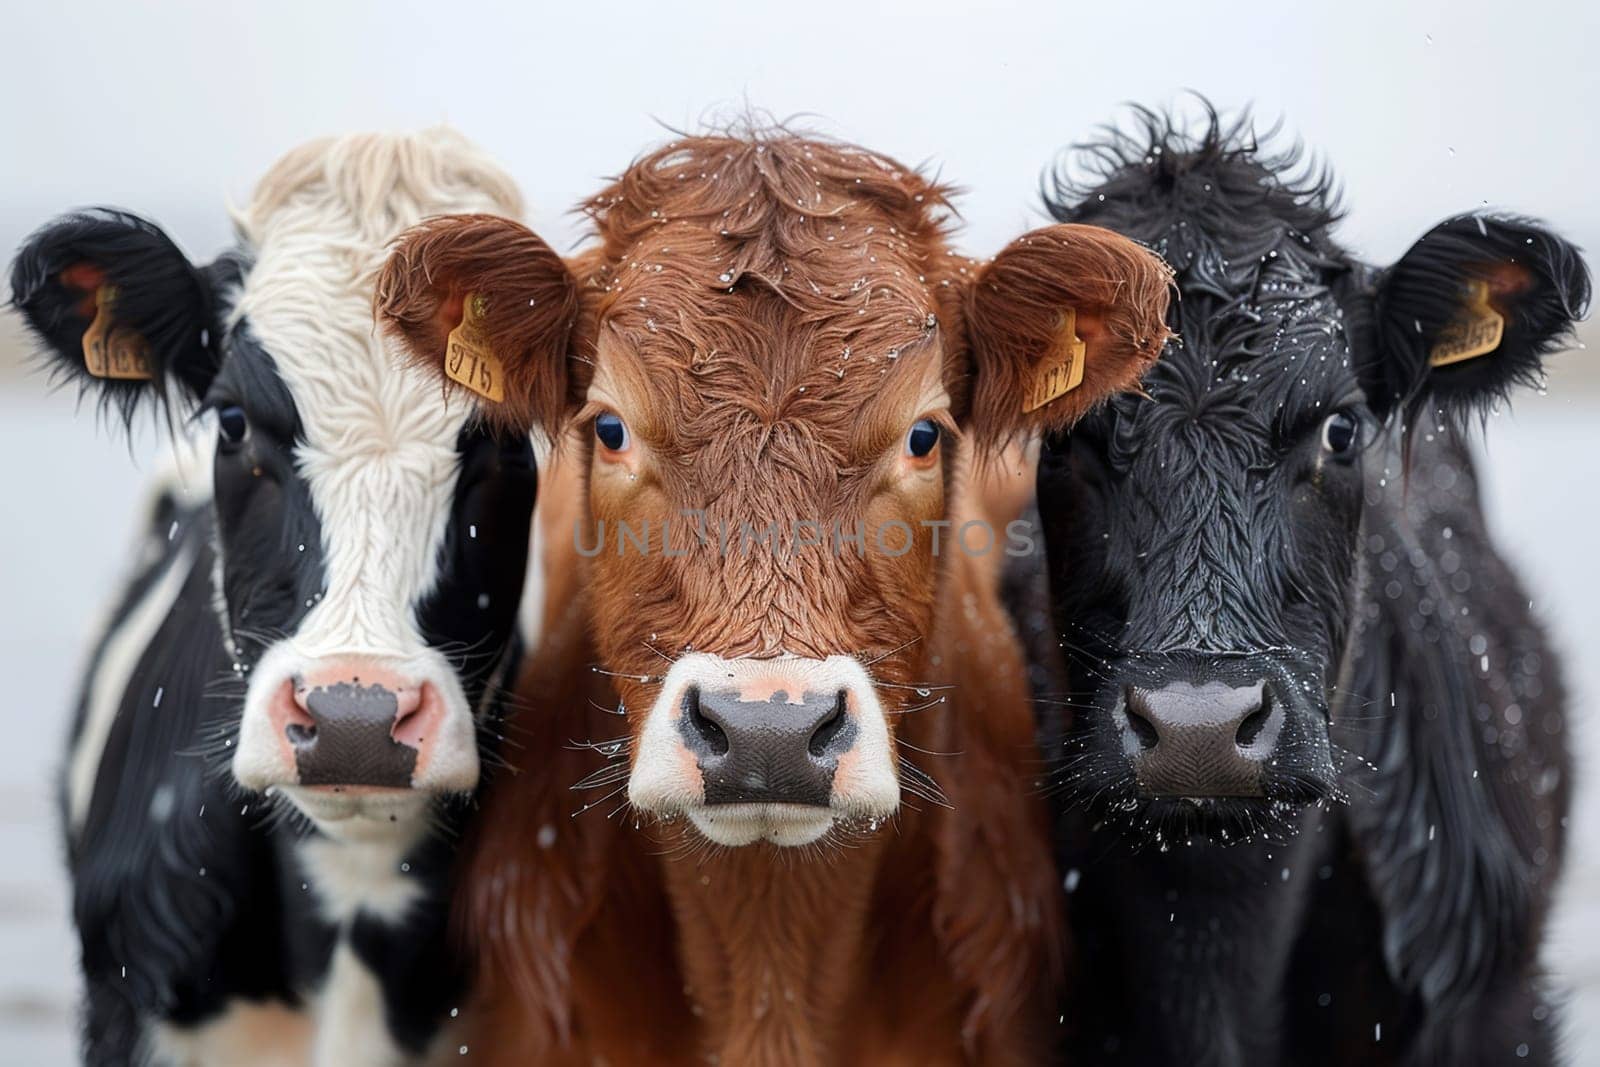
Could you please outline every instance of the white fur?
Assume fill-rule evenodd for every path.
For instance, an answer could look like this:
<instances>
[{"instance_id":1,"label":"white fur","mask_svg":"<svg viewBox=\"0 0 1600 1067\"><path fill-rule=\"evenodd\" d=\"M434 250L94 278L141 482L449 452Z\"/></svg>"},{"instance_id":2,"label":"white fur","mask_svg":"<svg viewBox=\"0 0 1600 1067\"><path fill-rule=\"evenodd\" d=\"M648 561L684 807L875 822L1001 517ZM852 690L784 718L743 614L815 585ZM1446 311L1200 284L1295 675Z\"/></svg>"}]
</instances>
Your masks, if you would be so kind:
<instances>
[{"instance_id":1,"label":"white fur","mask_svg":"<svg viewBox=\"0 0 1600 1067\"><path fill-rule=\"evenodd\" d=\"M151 1063L178 1067L212 1067L223 1064L256 1067L304 1067L311 1047L310 1021L305 1013L275 1002L259 1003L237 1000L229 1003L221 1015L196 1027L183 1027L160 1022L151 1028Z\"/></svg>"},{"instance_id":2,"label":"white fur","mask_svg":"<svg viewBox=\"0 0 1600 1067\"><path fill-rule=\"evenodd\" d=\"M386 1067L407 1064L411 1059L394 1042L385 1024L381 987L376 977L360 960L347 942L341 940L333 952L327 977L315 1000L317 1023L311 1064L315 1067Z\"/></svg>"},{"instance_id":3,"label":"white fur","mask_svg":"<svg viewBox=\"0 0 1600 1067\"><path fill-rule=\"evenodd\" d=\"M282 683L306 672L316 661L302 652L297 636L273 645L254 667L232 766L235 779L247 789L259 791L277 787L319 826L323 807L313 808L302 801L310 793L286 787L298 784L298 769L287 759L264 705ZM479 770L475 720L457 675L443 655L418 640L417 646L405 658L389 657L381 661L385 667L408 679L425 679L435 686L450 713L432 738L427 765L412 777L411 788L426 792L467 792L476 786Z\"/></svg>"},{"instance_id":4,"label":"white fur","mask_svg":"<svg viewBox=\"0 0 1600 1067\"><path fill-rule=\"evenodd\" d=\"M273 358L298 407L306 438L295 453L321 524L328 587L294 634L274 647L252 673L233 770L250 789L288 782L277 740L266 726L265 707L283 678L317 660L361 656L400 670L409 664L426 672L411 676L435 684L447 702L448 723L418 788L470 788L478 773L471 712L443 658L429 650L417 628L414 610L437 583L437 555L448 521L458 469L456 440L473 407L469 401L446 395L432 375L404 366L373 328L373 288L390 240L423 217L459 211L519 216L522 207L510 178L457 135L440 129L415 135L351 137L305 146L275 166L237 221L256 261L233 308L234 319L247 317L255 337Z\"/></svg>"},{"instance_id":5,"label":"white fur","mask_svg":"<svg viewBox=\"0 0 1600 1067\"><path fill-rule=\"evenodd\" d=\"M85 717L67 766L67 808L69 825L74 836L81 831L93 794L104 748L137 663L172 609L194 564L194 551L186 547L167 562L166 567L141 600L105 641L100 659L89 682Z\"/></svg>"},{"instance_id":6,"label":"white fur","mask_svg":"<svg viewBox=\"0 0 1600 1067\"><path fill-rule=\"evenodd\" d=\"M296 845L297 857L324 921L339 926L354 918L358 911L390 923L398 923L425 895L415 876L402 869L403 858L415 843L423 827L422 819L413 818L391 825L408 827L406 831L384 838L351 839L307 838Z\"/></svg>"},{"instance_id":7,"label":"white fur","mask_svg":"<svg viewBox=\"0 0 1600 1067\"><path fill-rule=\"evenodd\" d=\"M790 657L770 659L728 658L693 652L674 661L641 730L628 785L628 799L639 810L662 815L686 815L700 833L718 844L736 847L764 840L783 846L798 846L818 839L839 819L885 819L898 810L899 785L883 707L864 667L850 656L832 656L824 660ZM706 805L702 778L678 731L684 691L694 685L704 690L735 689L779 676L790 694L847 691L853 700L851 712L857 731L855 742L835 775L828 809L786 804Z\"/></svg>"},{"instance_id":8,"label":"white fur","mask_svg":"<svg viewBox=\"0 0 1600 1067\"><path fill-rule=\"evenodd\" d=\"M712 806L701 805L687 809L688 818L701 834L715 843L729 847L740 847L762 841L783 847L799 847L820 839L832 827L836 816L832 810L785 804L732 804Z\"/></svg>"},{"instance_id":9,"label":"white fur","mask_svg":"<svg viewBox=\"0 0 1600 1067\"><path fill-rule=\"evenodd\" d=\"M177 584L170 589L152 587L142 608L134 608L141 617L142 629L123 638L134 617L125 619L117 634L109 633L119 601L135 574L157 563L180 532L172 529L150 529L150 521L160 497L170 496L190 506L208 499L211 487L210 463L212 439L208 430L174 436L170 452L161 458L138 510L134 534L135 556L120 582L113 584L114 596L105 603L89 632L107 634L106 649L94 678L89 679L89 699L84 724L68 760L67 787L68 825L74 834L82 827L108 732L136 661L177 595L193 559L169 574Z\"/></svg>"},{"instance_id":10,"label":"white fur","mask_svg":"<svg viewBox=\"0 0 1600 1067\"><path fill-rule=\"evenodd\" d=\"M530 525L526 578L519 603L518 615L520 632L527 648L537 648L542 635L544 605L547 582L545 572L545 549L542 516L543 509L558 505L551 494L541 491L536 502L532 521ZM553 446L541 435L533 435L532 444L538 471L548 471L553 458Z\"/></svg>"}]
</instances>

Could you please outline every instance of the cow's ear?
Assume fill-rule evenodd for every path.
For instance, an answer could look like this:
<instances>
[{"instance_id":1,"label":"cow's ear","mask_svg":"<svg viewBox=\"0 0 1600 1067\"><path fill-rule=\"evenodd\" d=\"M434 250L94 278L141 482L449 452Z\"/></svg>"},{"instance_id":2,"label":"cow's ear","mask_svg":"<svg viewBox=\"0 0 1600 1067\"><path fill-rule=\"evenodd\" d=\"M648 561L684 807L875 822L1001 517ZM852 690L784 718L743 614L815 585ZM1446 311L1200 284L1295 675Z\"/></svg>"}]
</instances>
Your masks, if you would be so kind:
<instances>
[{"instance_id":1,"label":"cow's ear","mask_svg":"<svg viewBox=\"0 0 1600 1067\"><path fill-rule=\"evenodd\" d=\"M143 401L163 404L174 397L193 403L204 397L219 363L211 286L159 226L135 215L108 209L95 209L62 216L35 232L21 248L11 268L12 303L41 344L48 364L63 376L79 381L84 391L94 391L127 422Z\"/></svg>"},{"instance_id":2,"label":"cow's ear","mask_svg":"<svg viewBox=\"0 0 1600 1067\"><path fill-rule=\"evenodd\" d=\"M1522 218L1463 215L1441 222L1410 248L1378 281L1374 325L1374 345L1360 369L1371 406L1381 414L1433 405L1445 416L1458 417L1505 398L1516 386L1537 384L1542 379L1544 358L1570 341L1573 323L1585 313L1591 291L1588 271L1577 248L1536 222Z\"/></svg>"},{"instance_id":3,"label":"cow's ear","mask_svg":"<svg viewBox=\"0 0 1600 1067\"><path fill-rule=\"evenodd\" d=\"M506 430L554 434L575 405L569 389L568 352L578 307L577 283L561 259L541 238L517 222L489 215L453 215L428 220L400 236L381 273L374 300L380 326L399 341L413 362L432 369L447 383L475 394L486 422Z\"/></svg>"},{"instance_id":4,"label":"cow's ear","mask_svg":"<svg viewBox=\"0 0 1600 1067\"><path fill-rule=\"evenodd\" d=\"M1105 398L1134 386L1170 337L1165 318L1172 287L1172 272L1156 254L1128 239L1098 226L1059 224L1032 231L1012 243L981 270L967 295L966 319L974 365L970 424L979 442L993 445L1021 435L1066 428Z\"/></svg>"}]
</instances>

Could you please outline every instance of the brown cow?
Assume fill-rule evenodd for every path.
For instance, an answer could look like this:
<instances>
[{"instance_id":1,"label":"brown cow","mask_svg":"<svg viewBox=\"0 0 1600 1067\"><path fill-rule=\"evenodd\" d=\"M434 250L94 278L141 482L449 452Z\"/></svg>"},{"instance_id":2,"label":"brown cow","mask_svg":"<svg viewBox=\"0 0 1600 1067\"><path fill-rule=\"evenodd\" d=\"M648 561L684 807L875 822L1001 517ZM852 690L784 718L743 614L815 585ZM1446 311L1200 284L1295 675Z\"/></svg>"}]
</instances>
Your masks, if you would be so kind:
<instances>
[{"instance_id":1,"label":"brown cow","mask_svg":"<svg viewBox=\"0 0 1600 1067\"><path fill-rule=\"evenodd\" d=\"M587 205L599 242L570 264L582 293L567 394L522 336L521 226L485 216L435 219L401 241L380 287L380 312L417 358L478 389L488 417L520 428L568 413L585 432L586 505L564 568L581 590L520 685L542 745L523 749L524 775L501 780L482 817L465 899L468 930L481 949L480 1051L514 1060L551 1055L552 1040L617 1061L715 1056L723 1063L1036 1062L1049 1015L1058 895L1034 775L1033 725L1018 655L976 527L963 531L969 438L984 446L1063 426L1136 379L1164 344L1168 272L1155 255L1100 228L1055 225L1025 235L985 266L950 251L948 189L867 150L780 132L679 139L641 160ZM562 767L544 758L563 729L591 730L588 664L599 662L626 711L626 742L593 780L627 789L625 827L602 812L573 820ZM446 341L466 308L475 310L468 354Z\"/></svg>"}]
</instances>

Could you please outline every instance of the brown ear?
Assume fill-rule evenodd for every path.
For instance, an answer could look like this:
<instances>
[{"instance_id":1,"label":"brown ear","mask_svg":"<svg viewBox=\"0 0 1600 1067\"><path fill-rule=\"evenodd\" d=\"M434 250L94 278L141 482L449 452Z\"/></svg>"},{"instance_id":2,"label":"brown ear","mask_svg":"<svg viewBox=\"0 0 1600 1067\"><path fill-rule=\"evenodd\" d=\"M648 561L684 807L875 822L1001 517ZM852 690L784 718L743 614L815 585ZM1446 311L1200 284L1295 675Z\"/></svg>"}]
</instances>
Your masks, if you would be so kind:
<instances>
[{"instance_id":1,"label":"brown ear","mask_svg":"<svg viewBox=\"0 0 1600 1067\"><path fill-rule=\"evenodd\" d=\"M374 309L381 328L402 343L413 363L432 369L450 386L460 385L476 394L487 422L518 433L536 430L553 435L572 408L569 395L568 350L578 305L576 282L561 259L541 238L517 222L489 215L454 215L430 219L406 232L397 241L379 276ZM456 340L464 340L470 373L463 373L459 360L463 347L451 341L459 326ZM474 321L462 325L469 312Z\"/></svg>"},{"instance_id":2,"label":"brown ear","mask_svg":"<svg viewBox=\"0 0 1600 1067\"><path fill-rule=\"evenodd\" d=\"M1067 427L1108 396L1134 386L1170 337L1165 320L1173 273L1156 254L1126 238L1099 227L1061 223L1033 231L1014 241L983 269L967 296L967 322L975 368L971 422L977 441L992 446L1032 432L1047 432Z\"/></svg>"}]
</instances>

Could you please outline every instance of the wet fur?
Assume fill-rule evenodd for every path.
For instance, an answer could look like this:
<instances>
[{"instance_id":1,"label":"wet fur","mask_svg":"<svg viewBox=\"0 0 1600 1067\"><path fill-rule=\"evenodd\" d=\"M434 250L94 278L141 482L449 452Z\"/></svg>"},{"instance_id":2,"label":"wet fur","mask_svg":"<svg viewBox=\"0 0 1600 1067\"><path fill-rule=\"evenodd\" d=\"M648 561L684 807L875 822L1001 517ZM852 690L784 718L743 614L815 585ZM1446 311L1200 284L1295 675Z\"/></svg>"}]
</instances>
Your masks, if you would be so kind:
<instances>
[{"instance_id":1,"label":"wet fur","mask_svg":"<svg viewBox=\"0 0 1600 1067\"><path fill-rule=\"evenodd\" d=\"M687 989L694 1008L640 1010L639 1041L658 1023L675 1026L674 1050L687 1060L712 1052L733 1063L927 1062L1032 1062L1041 1052L1056 926L1042 808L1030 794L1036 759L1025 697L995 664L1018 660L991 581L967 576L959 553L934 563L922 530L915 550L897 558L877 552L712 553L608 552L589 562L564 552L588 599L558 625L546 663L571 673L525 675L519 691L545 707L623 704L630 718L610 720L613 737L639 721L666 661L685 647L727 656L856 654L886 691L906 694L892 728L917 749L962 754L929 767L938 787L906 771L907 788L933 800L907 807L889 829L838 832L811 853L709 849L679 825L637 827L628 811L578 813L560 791L586 773L541 766L494 789L473 852L462 917L480 951L483 1035L508 1056L581 1054L617 1040L592 1018L638 999L626 987L643 949L615 958L581 948L584 937L658 945L657 904L635 908L641 922L618 926L620 912L595 900L603 863L638 872L630 853L655 848L654 899L670 902L679 944L668 989ZM952 401L946 419L983 440L1006 440L1035 423L1003 396L1043 354L1030 348L1042 331L1008 326L1058 316L1060 300L1081 301L1093 378L1043 416L1064 423L1136 380L1162 341L1167 272L1150 254L1092 227L1050 227L988 269L1019 294L1010 319L996 297L968 295L986 269L948 248L948 190L884 157L854 147L774 130L681 139L643 158L587 205L597 241L570 263L582 300L567 370L579 396L600 376L629 403L629 429L661 456L627 508L587 487L581 543L594 545L597 519L676 521L674 551L694 548L679 509L702 508L708 529L810 520L957 518L965 462L952 431L939 493L901 501L879 491L884 451L894 449L931 374ZM532 843L547 822L575 827L584 843L536 852ZM605 665L615 696L588 689L594 661ZM562 731L531 709L522 716L534 731ZM910 694L956 684L943 703ZM444 292L454 279L412 260ZM587 472L588 438L574 459ZM438 362L439 348L412 353ZM956 808L938 806L941 786Z\"/></svg>"},{"instance_id":2,"label":"wet fur","mask_svg":"<svg viewBox=\"0 0 1600 1067\"><path fill-rule=\"evenodd\" d=\"M1145 380L1153 402L1121 398L1046 453L1039 493L1081 491L1080 516L1122 499L1109 530L1049 543L1057 602L1050 608L1026 575L1010 575L1048 730L1062 732L1058 841L1079 950L1069 1049L1088 1063L1487 1063L1557 1061L1551 1010L1536 959L1560 858L1569 771L1559 670L1518 583L1485 532L1471 464L1462 442L1467 422L1534 376L1588 304L1589 276L1573 246L1524 218L1488 214L1448 218L1384 271L1353 260L1330 236L1338 211L1330 180L1297 151L1265 152L1246 116L1227 121L1208 111L1197 134L1165 115L1137 112L1133 132L1111 132L1074 159L1088 177L1059 175L1047 185L1050 209L1064 221L1103 223L1150 242L1176 267L1183 296L1174 314L1181 341ZM1328 698L1339 777L1317 805L1263 812L1235 804L1248 840L1217 844L1217 820L1125 817L1107 776L1120 755L1079 749L1072 726L1105 712L1089 702L1109 658L1189 649L1274 649ZM1430 371L1426 358L1438 331L1458 315L1467 278L1484 278L1508 328L1491 356ZM1316 450L1314 432L1332 409L1364 412L1364 480L1353 484L1325 458L1298 480L1278 482ZM1343 475L1342 504L1292 518L1283 499L1319 499Z\"/></svg>"}]
</instances>

